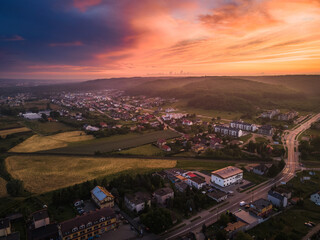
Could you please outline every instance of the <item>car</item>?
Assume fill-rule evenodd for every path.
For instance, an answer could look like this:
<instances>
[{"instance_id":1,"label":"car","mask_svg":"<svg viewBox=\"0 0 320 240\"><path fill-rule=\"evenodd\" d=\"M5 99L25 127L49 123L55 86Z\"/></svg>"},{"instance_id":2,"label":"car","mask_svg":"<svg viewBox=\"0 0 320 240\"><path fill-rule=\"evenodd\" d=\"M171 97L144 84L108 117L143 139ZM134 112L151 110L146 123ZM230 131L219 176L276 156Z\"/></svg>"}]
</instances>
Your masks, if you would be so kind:
<instances>
[{"instance_id":1,"label":"car","mask_svg":"<svg viewBox=\"0 0 320 240\"><path fill-rule=\"evenodd\" d=\"M241 201L239 204L241 208L242 207L246 205L246 202L245 201Z\"/></svg>"}]
</instances>

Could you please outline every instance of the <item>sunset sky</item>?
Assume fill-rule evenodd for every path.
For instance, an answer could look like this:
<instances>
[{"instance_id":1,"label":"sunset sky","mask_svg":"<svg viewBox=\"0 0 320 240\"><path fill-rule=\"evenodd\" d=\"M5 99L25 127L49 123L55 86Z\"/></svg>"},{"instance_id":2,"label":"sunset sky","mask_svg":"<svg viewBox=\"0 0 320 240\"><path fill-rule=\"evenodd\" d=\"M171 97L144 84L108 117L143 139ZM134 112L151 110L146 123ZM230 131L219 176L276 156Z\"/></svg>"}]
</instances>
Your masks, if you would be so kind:
<instances>
[{"instance_id":1,"label":"sunset sky","mask_svg":"<svg viewBox=\"0 0 320 240\"><path fill-rule=\"evenodd\" d=\"M156 0L20 0L0 0L0 78L70 79L88 79L129 76L233 75L308 74L320 73L320 0Z\"/></svg>"}]
</instances>

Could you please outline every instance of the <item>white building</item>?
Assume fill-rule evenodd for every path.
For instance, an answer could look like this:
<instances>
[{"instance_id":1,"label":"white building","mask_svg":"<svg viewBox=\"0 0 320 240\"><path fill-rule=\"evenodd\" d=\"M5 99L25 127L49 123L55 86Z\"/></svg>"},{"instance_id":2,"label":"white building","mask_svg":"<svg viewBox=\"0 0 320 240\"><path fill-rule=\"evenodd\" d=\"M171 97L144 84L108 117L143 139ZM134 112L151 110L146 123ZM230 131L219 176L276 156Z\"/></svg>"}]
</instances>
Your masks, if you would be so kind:
<instances>
[{"instance_id":1,"label":"white building","mask_svg":"<svg viewBox=\"0 0 320 240\"><path fill-rule=\"evenodd\" d=\"M243 171L240 169L236 167L229 166L222 169L214 171L211 174L211 182L216 184L222 187L225 187L235 183L238 182L242 181L243 177Z\"/></svg>"},{"instance_id":2,"label":"white building","mask_svg":"<svg viewBox=\"0 0 320 240\"><path fill-rule=\"evenodd\" d=\"M315 204L320 205L320 190L319 192L315 193L310 196L310 200L315 203Z\"/></svg>"},{"instance_id":3,"label":"white building","mask_svg":"<svg viewBox=\"0 0 320 240\"><path fill-rule=\"evenodd\" d=\"M29 120L34 120L41 119L41 114L37 113L26 113L21 115L23 116L23 117Z\"/></svg>"},{"instance_id":4,"label":"white building","mask_svg":"<svg viewBox=\"0 0 320 240\"><path fill-rule=\"evenodd\" d=\"M253 132L257 130L257 126L254 124L246 123L242 121L234 121L230 123L230 127L232 128L239 129L246 131L251 131Z\"/></svg>"},{"instance_id":5,"label":"white building","mask_svg":"<svg viewBox=\"0 0 320 240\"><path fill-rule=\"evenodd\" d=\"M151 204L151 198L150 194L143 192L137 192L134 194L126 194L124 198L126 207L132 211L140 212L141 211L145 208L145 204L147 204L150 208Z\"/></svg>"},{"instance_id":6,"label":"white building","mask_svg":"<svg viewBox=\"0 0 320 240\"><path fill-rule=\"evenodd\" d=\"M235 137L240 137L244 134L243 133L241 129L237 129L224 126L220 125L221 126L215 126L215 132L220 133L224 135L227 135Z\"/></svg>"},{"instance_id":7,"label":"white building","mask_svg":"<svg viewBox=\"0 0 320 240\"><path fill-rule=\"evenodd\" d=\"M274 206L279 207L287 207L288 201L288 200L286 196L279 193L275 191L270 190L268 193L268 199Z\"/></svg>"},{"instance_id":8,"label":"white building","mask_svg":"<svg viewBox=\"0 0 320 240\"><path fill-rule=\"evenodd\" d=\"M194 187L198 189L200 189L206 185L206 183L205 179L201 179L200 177L191 177L193 178L188 178L187 180L187 184L192 187Z\"/></svg>"}]
</instances>

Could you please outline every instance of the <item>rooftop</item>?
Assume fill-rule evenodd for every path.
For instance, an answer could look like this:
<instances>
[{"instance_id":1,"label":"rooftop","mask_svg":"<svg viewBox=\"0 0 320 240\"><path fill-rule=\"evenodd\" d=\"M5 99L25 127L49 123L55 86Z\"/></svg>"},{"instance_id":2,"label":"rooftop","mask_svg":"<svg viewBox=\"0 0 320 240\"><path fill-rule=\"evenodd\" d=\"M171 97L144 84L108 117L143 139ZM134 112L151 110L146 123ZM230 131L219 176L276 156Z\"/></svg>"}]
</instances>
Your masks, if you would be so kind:
<instances>
[{"instance_id":1,"label":"rooftop","mask_svg":"<svg viewBox=\"0 0 320 240\"><path fill-rule=\"evenodd\" d=\"M103 208L98 210L94 211L88 213L63 222L58 225L60 225L62 234L65 236L71 233L72 233L72 229L76 227L78 228L83 225L85 225L85 226L90 222L91 222L93 226L94 222L99 222L99 220L103 218L107 219L111 219L116 217L114 210L110 208Z\"/></svg>"},{"instance_id":2,"label":"rooftop","mask_svg":"<svg viewBox=\"0 0 320 240\"><path fill-rule=\"evenodd\" d=\"M244 222L240 220L234 223L228 223L227 227L225 228L223 229L228 232L231 231L231 232L236 230L247 225L248 224Z\"/></svg>"},{"instance_id":3,"label":"rooftop","mask_svg":"<svg viewBox=\"0 0 320 240\"><path fill-rule=\"evenodd\" d=\"M266 207L271 205L270 201L269 201L265 199L261 198L255 201L250 205L252 205L257 209L262 209Z\"/></svg>"},{"instance_id":4,"label":"rooftop","mask_svg":"<svg viewBox=\"0 0 320 240\"><path fill-rule=\"evenodd\" d=\"M256 217L252 215L249 212L242 210L239 211L234 213L235 216L240 219L246 223L250 225L251 224L255 223L260 220Z\"/></svg>"},{"instance_id":5,"label":"rooftop","mask_svg":"<svg viewBox=\"0 0 320 240\"><path fill-rule=\"evenodd\" d=\"M4 219L0 219L0 229L8 228L10 225L10 220L7 218L2 218Z\"/></svg>"},{"instance_id":6,"label":"rooftop","mask_svg":"<svg viewBox=\"0 0 320 240\"><path fill-rule=\"evenodd\" d=\"M97 186L90 192L100 201L104 200L107 197L114 198L114 196L103 187L99 186Z\"/></svg>"},{"instance_id":7,"label":"rooftop","mask_svg":"<svg viewBox=\"0 0 320 240\"><path fill-rule=\"evenodd\" d=\"M165 195L173 193L173 190L171 188L165 187L167 188L161 188L155 191L155 193L156 195L165 196Z\"/></svg>"},{"instance_id":8,"label":"rooftop","mask_svg":"<svg viewBox=\"0 0 320 240\"><path fill-rule=\"evenodd\" d=\"M195 177L190 178L190 180L198 184L206 183L207 182L203 179L199 177L195 176Z\"/></svg>"},{"instance_id":9,"label":"rooftop","mask_svg":"<svg viewBox=\"0 0 320 240\"><path fill-rule=\"evenodd\" d=\"M149 193L143 192L137 192L133 194L126 194L125 197L132 203L137 204L135 205L143 203L147 201L151 200L151 197Z\"/></svg>"},{"instance_id":10,"label":"rooftop","mask_svg":"<svg viewBox=\"0 0 320 240\"><path fill-rule=\"evenodd\" d=\"M5 236L0 237L0 240L20 240L20 234L19 232L15 232L13 233L9 234L11 235Z\"/></svg>"},{"instance_id":11,"label":"rooftop","mask_svg":"<svg viewBox=\"0 0 320 240\"><path fill-rule=\"evenodd\" d=\"M48 214L47 209L43 209L38 211L37 211L31 214L31 215L34 220L34 221L38 221L44 219L49 218Z\"/></svg>"},{"instance_id":12,"label":"rooftop","mask_svg":"<svg viewBox=\"0 0 320 240\"><path fill-rule=\"evenodd\" d=\"M212 174L220 177L221 178L225 179L244 172L240 169L236 167L230 166L227 167L223 168L212 172Z\"/></svg>"}]
</instances>

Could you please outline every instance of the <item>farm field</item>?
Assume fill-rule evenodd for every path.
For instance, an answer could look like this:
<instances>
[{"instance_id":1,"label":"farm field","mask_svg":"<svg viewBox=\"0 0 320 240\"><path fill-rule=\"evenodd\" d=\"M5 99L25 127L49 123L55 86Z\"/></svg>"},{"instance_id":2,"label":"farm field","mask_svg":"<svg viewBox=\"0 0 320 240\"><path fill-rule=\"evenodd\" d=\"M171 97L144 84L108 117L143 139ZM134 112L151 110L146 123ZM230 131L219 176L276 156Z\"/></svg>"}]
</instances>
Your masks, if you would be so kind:
<instances>
[{"instance_id":1,"label":"farm field","mask_svg":"<svg viewBox=\"0 0 320 240\"><path fill-rule=\"evenodd\" d=\"M86 135L86 133L82 131L72 131L70 132L66 132L53 135L49 136L44 136L34 135L18 145L9 150L11 151L9 152L34 152L47 150L64 147L68 146L68 143L88 140L93 139L93 135Z\"/></svg>"},{"instance_id":2,"label":"farm field","mask_svg":"<svg viewBox=\"0 0 320 240\"><path fill-rule=\"evenodd\" d=\"M23 126L19 123L19 118L17 117L1 116L0 117L0 130L5 130L11 128L18 128Z\"/></svg>"},{"instance_id":3,"label":"farm field","mask_svg":"<svg viewBox=\"0 0 320 240\"><path fill-rule=\"evenodd\" d=\"M42 135L49 135L61 132L76 130L75 128L69 126L59 122L42 122L34 120L25 120L24 123L25 126L31 129L35 132Z\"/></svg>"},{"instance_id":4,"label":"farm field","mask_svg":"<svg viewBox=\"0 0 320 240\"><path fill-rule=\"evenodd\" d=\"M14 134L17 133L32 131L28 128L24 127L19 127L21 128L14 128L2 130L0 130L0 137L4 138L8 135Z\"/></svg>"},{"instance_id":5,"label":"farm field","mask_svg":"<svg viewBox=\"0 0 320 240\"><path fill-rule=\"evenodd\" d=\"M7 183L4 179L0 177L0 198L5 197L7 196L6 183Z\"/></svg>"},{"instance_id":6,"label":"farm field","mask_svg":"<svg viewBox=\"0 0 320 240\"><path fill-rule=\"evenodd\" d=\"M159 139L163 138L164 139L168 139L181 136L175 132L168 130L159 131L146 133L142 134L134 134L120 135L97 139L76 143L71 144L67 147L46 151L49 153L76 154L94 154L97 152L104 153L121 150L132 148L151 143L155 142Z\"/></svg>"},{"instance_id":7,"label":"farm field","mask_svg":"<svg viewBox=\"0 0 320 240\"><path fill-rule=\"evenodd\" d=\"M119 152L119 154L129 155L133 155L150 156L159 156L163 155L164 152L160 149L156 147L151 144L147 144L147 145L140 146L138 147L132 148L125 150Z\"/></svg>"},{"instance_id":8,"label":"farm field","mask_svg":"<svg viewBox=\"0 0 320 240\"><path fill-rule=\"evenodd\" d=\"M42 193L65 187L104 176L110 175L128 170L141 169L149 169L172 168L176 166L176 160L170 160L145 159L127 158L108 158L86 157L45 156L11 156L5 159L8 172L15 178L22 180L26 189L31 192L36 193Z\"/></svg>"},{"instance_id":9,"label":"farm field","mask_svg":"<svg viewBox=\"0 0 320 240\"><path fill-rule=\"evenodd\" d=\"M234 166L235 164L235 162L228 161L214 160L203 160L199 159L189 160L183 159L185 160L177 160L177 168L180 168L188 170L196 170L200 171L203 170L212 171L229 166Z\"/></svg>"}]
</instances>

